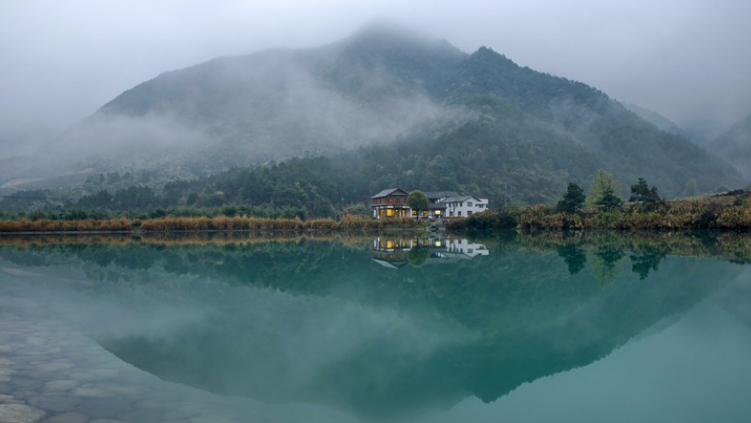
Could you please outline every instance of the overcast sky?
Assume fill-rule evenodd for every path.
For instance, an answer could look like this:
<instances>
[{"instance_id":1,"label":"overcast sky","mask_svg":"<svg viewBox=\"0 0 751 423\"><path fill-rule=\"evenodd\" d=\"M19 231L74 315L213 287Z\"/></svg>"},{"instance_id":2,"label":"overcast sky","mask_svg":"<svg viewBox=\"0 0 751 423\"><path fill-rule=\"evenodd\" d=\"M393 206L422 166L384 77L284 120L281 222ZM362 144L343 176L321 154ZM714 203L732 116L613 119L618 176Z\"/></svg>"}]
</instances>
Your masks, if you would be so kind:
<instances>
[{"instance_id":1,"label":"overcast sky","mask_svg":"<svg viewBox=\"0 0 751 423\"><path fill-rule=\"evenodd\" d=\"M494 1L357 1L117 0L0 0L0 137L6 138L40 129L60 129L88 115L120 93L167 70L178 69L219 56L245 54L272 47L304 48L324 44L344 37L374 17L390 19L448 41L468 53L485 44L524 66L591 84L618 99L658 111L687 128L703 120L726 126L751 112L751 1Z\"/></svg>"}]
</instances>

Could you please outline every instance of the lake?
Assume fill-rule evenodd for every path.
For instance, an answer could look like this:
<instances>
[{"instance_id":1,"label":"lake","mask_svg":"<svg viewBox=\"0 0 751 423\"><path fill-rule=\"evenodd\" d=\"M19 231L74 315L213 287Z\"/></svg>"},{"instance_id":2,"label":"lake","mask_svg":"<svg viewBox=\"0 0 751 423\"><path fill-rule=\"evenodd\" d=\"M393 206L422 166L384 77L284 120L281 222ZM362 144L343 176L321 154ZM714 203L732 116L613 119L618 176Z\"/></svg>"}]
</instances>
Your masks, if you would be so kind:
<instances>
[{"instance_id":1,"label":"lake","mask_svg":"<svg viewBox=\"0 0 751 423\"><path fill-rule=\"evenodd\" d=\"M530 235L510 233L474 238L406 234L285 236L219 233L194 235L0 237L0 421L5 422L380 422L747 422L751 410L751 235L709 233L621 235L602 233L582 235Z\"/></svg>"}]
</instances>

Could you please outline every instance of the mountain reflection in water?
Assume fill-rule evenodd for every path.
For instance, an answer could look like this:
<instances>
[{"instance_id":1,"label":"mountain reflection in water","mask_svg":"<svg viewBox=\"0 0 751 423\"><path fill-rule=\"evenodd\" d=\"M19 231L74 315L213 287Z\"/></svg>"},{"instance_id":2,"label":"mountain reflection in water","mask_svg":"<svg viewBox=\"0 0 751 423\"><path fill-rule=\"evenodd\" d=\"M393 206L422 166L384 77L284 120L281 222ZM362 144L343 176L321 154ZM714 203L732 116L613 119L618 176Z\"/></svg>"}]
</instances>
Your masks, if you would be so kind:
<instances>
[{"instance_id":1,"label":"mountain reflection in water","mask_svg":"<svg viewBox=\"0 0 751 423\"><path fill-rule=\"evenodd\" d=\"M161 378L223 395L244 396L270 403L311 403L329 406L370 421L401 419L434 409L446 409L470 396L492 402L527 382L594 363L667 318L684 313L740 276L743 266L695 253L704 241L691 239L679 246L664 241L613 237L594 240L538 239L514 235L476 241L455 237L381 235L374 238L299 239L254 241L240 237L229 242L155 242L147 239L124 242L59 242L18 245L8 242L0 248L0 266L7 271L0 282L4 294L31 298L124 361ZM683 247L693 252L688 256L677 255Z\"/></svg>"}]
</instances>

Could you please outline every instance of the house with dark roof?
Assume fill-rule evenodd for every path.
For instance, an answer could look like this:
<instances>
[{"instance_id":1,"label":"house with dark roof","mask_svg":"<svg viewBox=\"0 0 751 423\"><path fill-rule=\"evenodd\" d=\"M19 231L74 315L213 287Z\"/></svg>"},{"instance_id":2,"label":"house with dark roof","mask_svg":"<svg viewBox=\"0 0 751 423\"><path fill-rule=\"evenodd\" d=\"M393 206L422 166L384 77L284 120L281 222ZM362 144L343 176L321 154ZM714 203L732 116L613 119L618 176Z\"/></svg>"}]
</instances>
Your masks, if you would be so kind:
<instances>
[{"instance_id":1,"label":"house with dark roof","mask_svg":"<svg viewBox=\"0 0 751 423\"><path fill-rule=\"evenodd\" d=\"M430 202L430 207L428 211L428 216L432 219L439 219L446 216L446 205L442 201L443 199L453 197L457 197L460 195L454 191L433 191L424 193Z\"/></svg>"},{"instance_id":2,"label":"house with dark roof","mask_svg":"<svg viewBox=\"0 0 751 423\"><path fill-rule=\"evenodd\" d=\"M400 188L388 188L371 197L371 206L373 213L373 217L376 219L405 217L411 216L411 210L407 205L407 201L408 193Z\"/></svg>"},{"instance_id":3,"label":"house with dark roof","mask_svg":"<svg viewBox=\"0 0 751 423\"><path fill-rule=\"evenodd\" d=\"M440 219L446 217L463 218L487 210L489 200L472 196L462 196L454 191L433 191L424 193L430 202L430 209L422 211L422 217L433 219ZM417 217L417 211L411 209L407 204L408 192L399 188L390 188L379 192L371 198L371 205L373 212L373 217L377 219L397 217Z\"/></svg>"}]
</instances>

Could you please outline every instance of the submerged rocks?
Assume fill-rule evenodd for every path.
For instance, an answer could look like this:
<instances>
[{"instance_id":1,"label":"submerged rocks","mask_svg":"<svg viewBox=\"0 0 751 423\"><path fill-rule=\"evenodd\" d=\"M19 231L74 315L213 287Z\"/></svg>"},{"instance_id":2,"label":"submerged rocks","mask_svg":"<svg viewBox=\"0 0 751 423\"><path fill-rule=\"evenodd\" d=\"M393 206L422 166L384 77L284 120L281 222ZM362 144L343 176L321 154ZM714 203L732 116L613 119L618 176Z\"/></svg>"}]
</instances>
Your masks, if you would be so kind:
<instances>
[{"instance_id":1,"label":"submerged rocks","mask_svg":"<svg viewBox=\"0 0 751 423\"><path fill-rule=\"evenodd\" d=\"M28 403L42 409L54 412L61 412L68 411L72 409L81 402L80 398L74 396L68 395L52 394L54 395L42 395L29 398Z\"/></svg>"},{"instance_id":2,"label":"submerged rocks","mask_svg":"<svg viewBox=\"0 0 751 423\"><path fill-rule=\"evenodd\" d=\"M76 412L67 412L45 419L40 423L85 423L89 422L89 417L83 414Z\"/></svg>"},{"instance_id":3,"label":"submerged rocks","mask_svg":"<svg viewBox=\"0 0 751 423\"><path fill-rule=\"evenodd\" d=\"M22 404L0 404L0 422L7 423L35 423L40 421L47 413L41 410Z\"/></svg>"},{"instance_id":4,"label":"submerged rocks","mask_svg":"<svg viewBox=\"0 0 751 423\"><path fill-rule=\"evenodd\" d=\"M46 383L42 389L43 392L62 392L69 391L79 386L79 382L72 380L55 380Z\"/></svg>"},{"instance_id":5,"label":"submerged rocks","mask_svg":"<svg viewBox=\"0 0 751 423\"><path fill-rule=\"evenodd\" d=\"M0 360L0 423L154 423L200 421L239 421L222 417L227 409L220 398L190 388L164 382L121 361L91 340L72 330L56 319L40 316L40 307L29 303L23 313L13 313L13 309L24 308L21 301L0 297Z\"/></svg>"}]
</instances>

